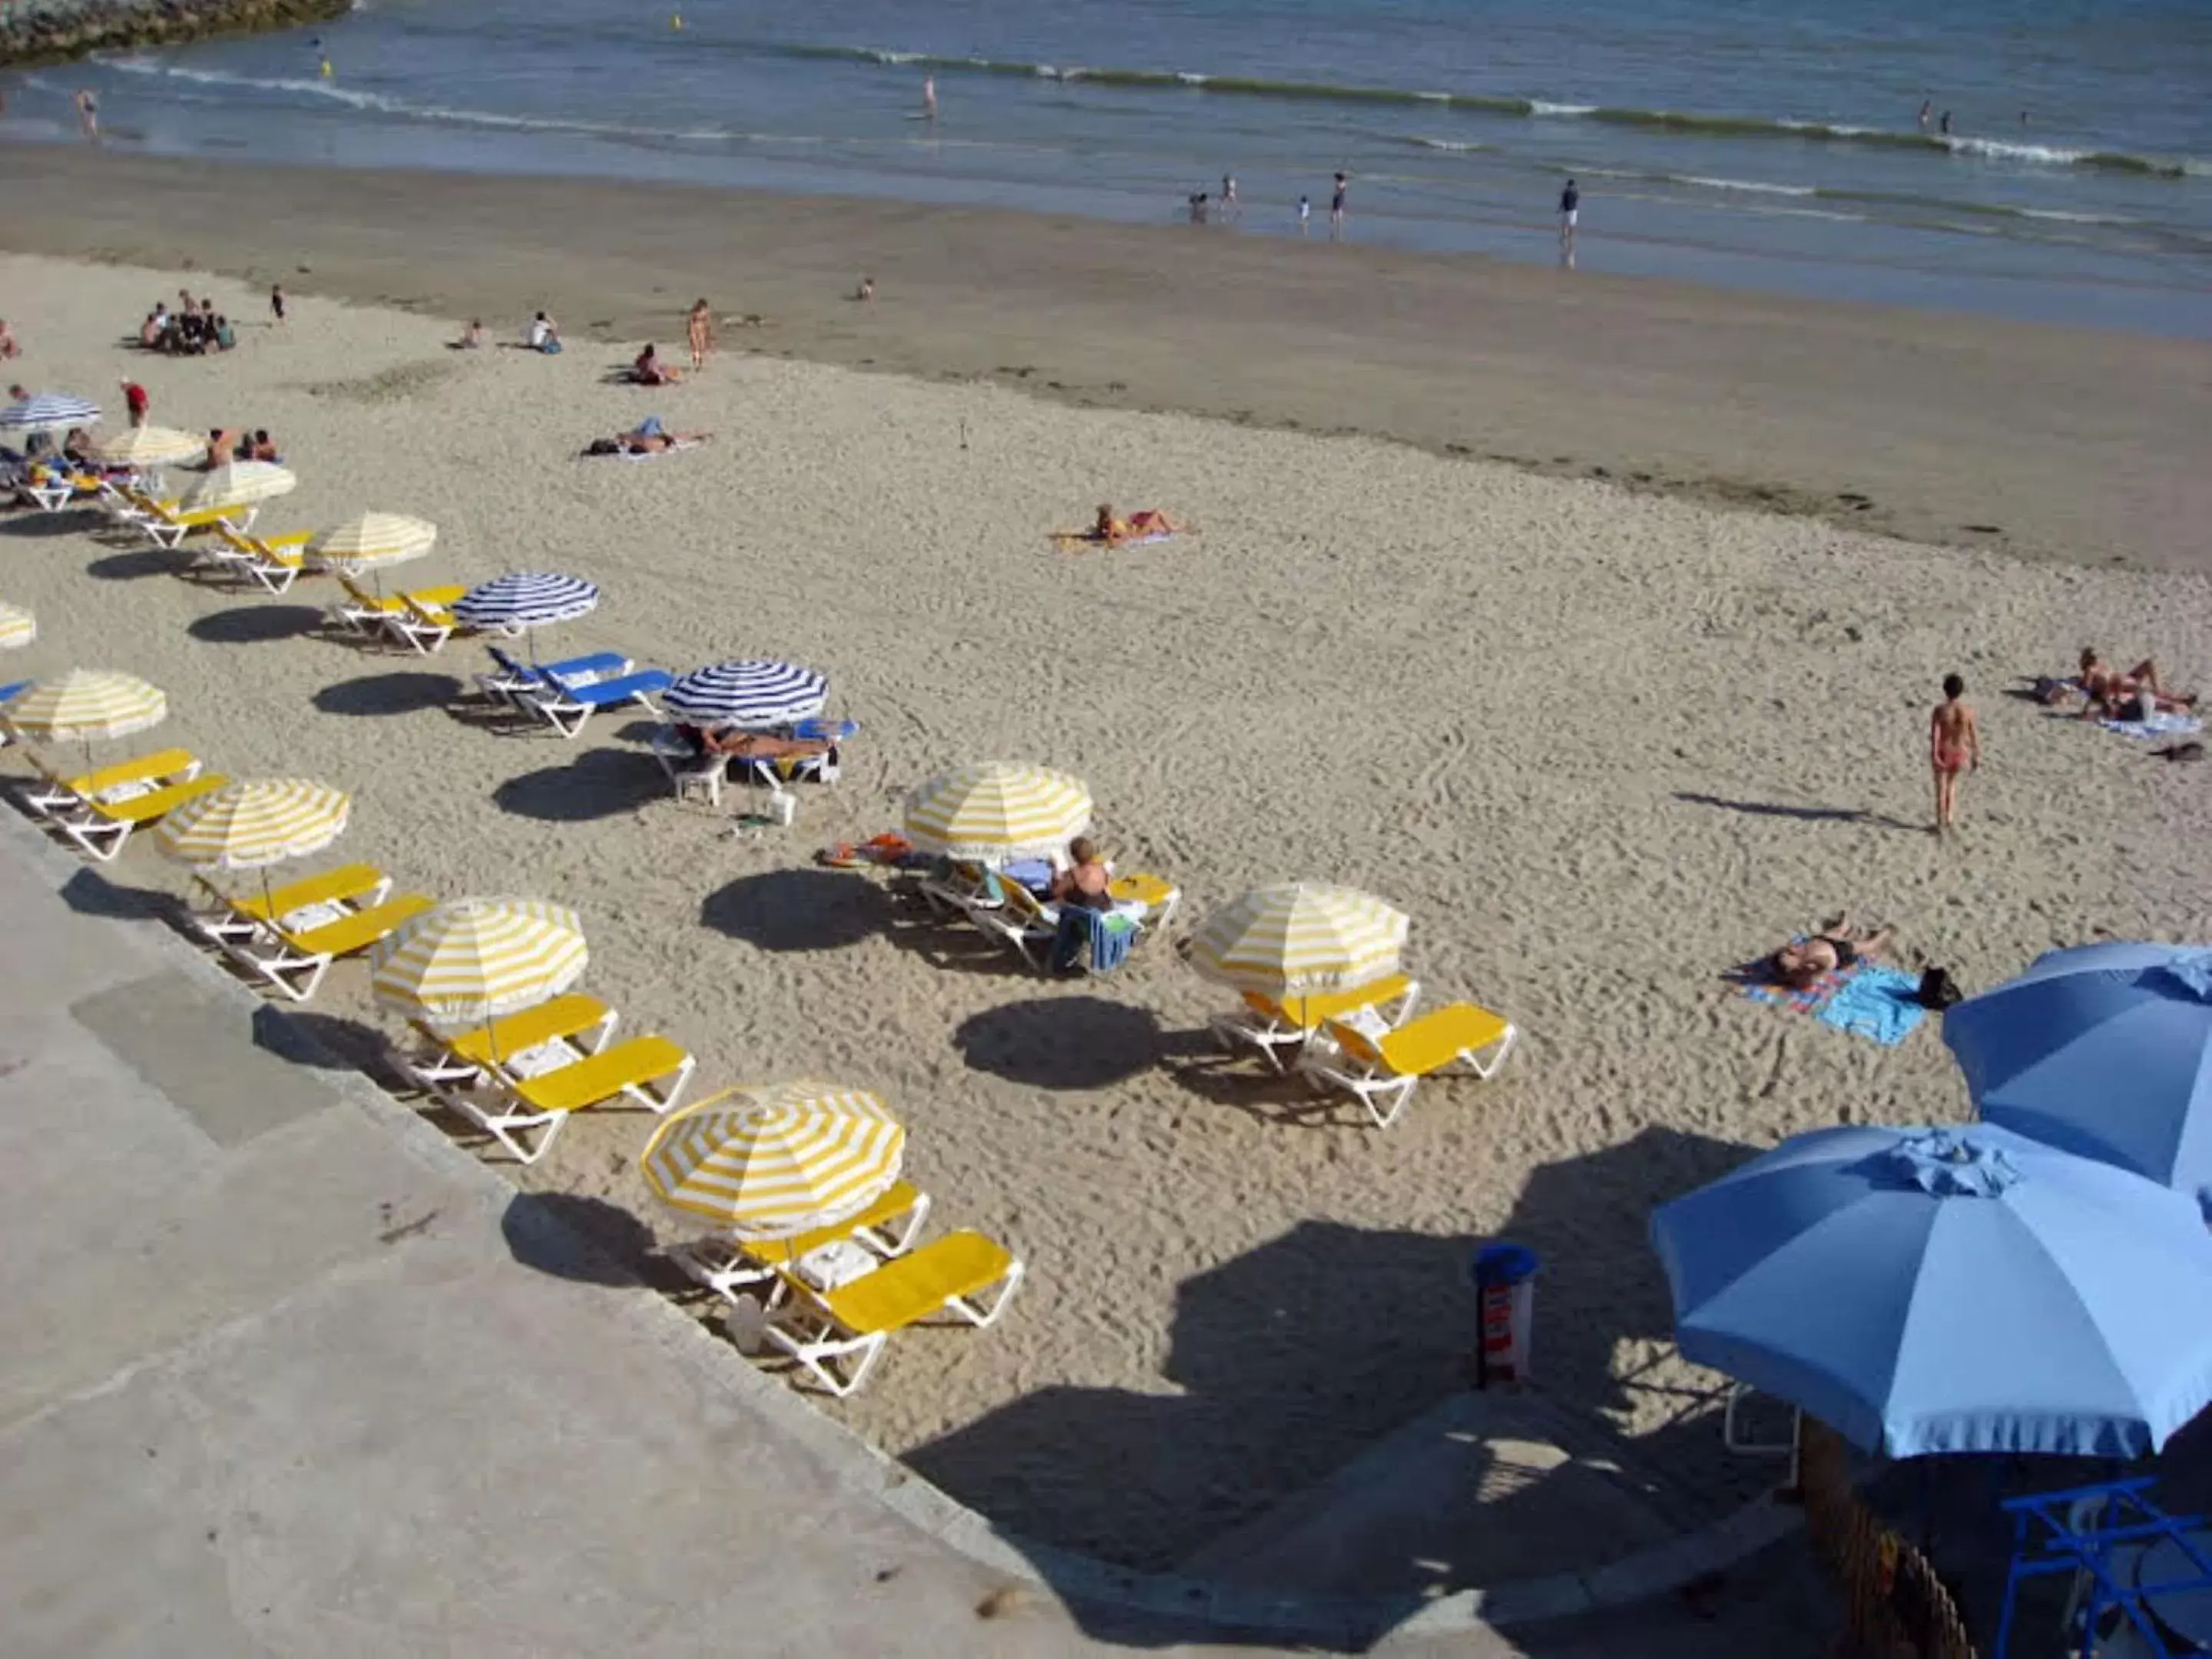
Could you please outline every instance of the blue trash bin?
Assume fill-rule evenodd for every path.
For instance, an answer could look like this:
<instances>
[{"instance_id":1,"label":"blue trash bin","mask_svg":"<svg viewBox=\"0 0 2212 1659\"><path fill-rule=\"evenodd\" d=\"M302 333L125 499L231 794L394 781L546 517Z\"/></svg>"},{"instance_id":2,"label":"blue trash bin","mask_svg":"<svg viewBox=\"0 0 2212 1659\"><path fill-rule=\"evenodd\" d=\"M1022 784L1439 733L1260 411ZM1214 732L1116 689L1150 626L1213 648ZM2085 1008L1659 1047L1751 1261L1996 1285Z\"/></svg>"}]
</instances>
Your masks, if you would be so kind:
<instances>
[{"instance_id":1,"label":"blue trash bin","mask_svg":"<svg viewBox=\"0 0 2212 1659\"><path fill-rule=\"evenodd\" d=\"M1470 1265L1469 1278L1478 1294L1480 1328L1474 1368L1477 1388L1528 1381L1535 1280L1541 1261L1533 1249L1501 1240L1481 1248Z\"/></svg>"}]
</instances>

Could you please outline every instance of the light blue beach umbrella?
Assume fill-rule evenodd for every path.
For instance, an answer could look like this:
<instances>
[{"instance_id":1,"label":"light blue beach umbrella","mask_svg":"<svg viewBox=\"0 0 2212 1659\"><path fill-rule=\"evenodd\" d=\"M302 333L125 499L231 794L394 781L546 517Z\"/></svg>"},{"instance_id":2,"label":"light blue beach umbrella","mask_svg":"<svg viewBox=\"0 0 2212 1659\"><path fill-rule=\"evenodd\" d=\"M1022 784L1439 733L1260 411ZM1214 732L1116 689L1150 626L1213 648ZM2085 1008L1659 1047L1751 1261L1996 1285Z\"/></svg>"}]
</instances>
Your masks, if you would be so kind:
<instances>
[{"instance_id":1,"label":"light blue beach umbrella","mask_svg":"<svg viewBox=\"0 0 2212 1659\"><path fill-rule=\"evenodd\" d=\"M518 634L581 617L595 609L600 596L599 586L582 579L551 573L529 572L505 574L474 586L453 605L453 614L461 624L478 630ZM534 660L534 636L531 647Z\"/></svg>"},{"instance_id":2,"label":"light blue beach umbrella","mask_svg":"<svg viewBox=\"0 0 2212 1659\"><path fill-rule=\"evenodd\" d=\"M1680 1352L1826 1421L1859 1446L1902 1457L1933 1453L2001 1452L2130 1457L2156 1450L2212 1397L2212 1240L2188 1199L2122 1170L2057 1151L1990 1125L1950 1128L1843 1127L1802 1135L1655 1212L1650 1232L1673 1291Z\"/></svg>"},{"instance_id":3,"label":"light blue beach umbrella","mask_svg":"<svg viewBox=\"0 0 2212 1659\"><path fill-rule=\"evenodd\" d=\"M40 392L0 410L0 434L21 436L40 433L64 432L96 423L101 416L98 406L82 398L67 394Z\"/></svg>"},{"instance_id":4,"label":"light blue beach umbrella","mask_svg":"<svg viewBox=\"0 0 2212 1659\"><path fill-rule=\"evenodd\" d=\"M701 726L764 727L787 725L818 714L827 700L827 678L814 671L781 661L732 659L696 669L678 678L663 697L663 708L674 720Z\"/></svg>"},{"instance_id":5,"label":"light blue beach umbrella","mask_svg":"<svg viewBox=\"0 0 2212 1659\"><path fill-rule=\"evenodd\" d=\"M2046 953L2018 978L1950 1009L1943 1030L1983 1119L2064 1151L2118 1165L2207 1202L2212 1190L2212 950L2137 943L2107 943Z\"/></svg>"}]
</instances>

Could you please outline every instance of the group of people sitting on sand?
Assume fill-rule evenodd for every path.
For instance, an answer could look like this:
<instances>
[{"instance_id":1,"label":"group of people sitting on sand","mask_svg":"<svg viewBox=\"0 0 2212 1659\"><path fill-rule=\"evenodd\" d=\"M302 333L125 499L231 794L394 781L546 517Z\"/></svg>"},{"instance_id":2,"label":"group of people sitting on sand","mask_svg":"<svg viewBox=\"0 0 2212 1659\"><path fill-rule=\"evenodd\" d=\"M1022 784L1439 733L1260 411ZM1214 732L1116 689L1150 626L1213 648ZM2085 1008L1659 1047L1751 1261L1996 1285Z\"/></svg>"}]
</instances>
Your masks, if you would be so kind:
<instances>
[{"instance_id":1,"label":"group of people sitting on sand","mask_svg":"<svg viewBox=\"0 0 2212 1659\"><path fill-rule=\"evenodd\" d=\"M2123 672L2105 665L2094 647L2085 647L2080 654L2077 675L2072 679L2045 678L2038 682L2034 695L2038 701L2054 708L2069 704L2077 697L2082 698L2081 718L2147 722L2158 714L2187 712L2197 707L2197 695L2171 693L2163 686L2155 662L2148 659Z\"/></svg>"},{"instance_id":2,"label":"group of people sitting on sand","mask_svg":"<svg viewBox=\"0 0 2212 1659\"><path fill-rule=\"evenodd\" d=\"M216 313L211 298L195 301L187 291L179 291L179 307L173 313L161 301L148 313L138 333L140 347L173 355L197 355L233 349L237 343L234 331L227 317Z\"/></svg>"},{"instance_id":3,"label":"group of people sitting on sand","mask_svg":"<svg viewBox=\"0 0 2212 1659\"><path fill-rule=\"evenodd\" d=\"M241 428L211 428L205 465L209 471L234 461L281 462L283 456L267 428L248 429Z\"/></svg>"}]
</instances>

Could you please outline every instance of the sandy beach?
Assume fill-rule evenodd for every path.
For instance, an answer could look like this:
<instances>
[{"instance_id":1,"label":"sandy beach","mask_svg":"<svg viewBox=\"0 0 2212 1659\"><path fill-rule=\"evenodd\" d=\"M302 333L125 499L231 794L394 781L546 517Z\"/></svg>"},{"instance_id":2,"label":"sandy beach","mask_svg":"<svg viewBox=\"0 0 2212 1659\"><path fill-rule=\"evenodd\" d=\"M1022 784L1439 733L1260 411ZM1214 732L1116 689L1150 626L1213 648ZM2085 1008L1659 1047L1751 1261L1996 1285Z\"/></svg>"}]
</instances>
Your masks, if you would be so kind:
<instances>
[{"instance_id":1,"label":"sandy beach","mask_svg":"<svg viewBox=\"0 0 2212 1659\"><path fill-rule=\"evenodd\" d=\"M1474 1310L1459 1279L1474 1239L1510 1236L1543 1254L1537 1367L1547 1390L1619 1425L1692 1509L1717 1513L1772 1473L1722 1452L1711 1378L1677 1362L1644 1224L1650 1206L1804 1127L1959 1116L1966 1095L1932 1026L1888 1050L1738 995L1720 975L1837 909L1898 927L1898 957L1985 988L2056 945L2212 934L2205 774L2004 694L2089 644L2211 684L2201 348L1627 285L1354 252L1394 301L1330 325L1352 262L1215 239L1200 265L1158 256L1170 241L1040 221L962 264L946 236L991 217L802 203L774 220L778 275L740 250L751 206L629 254L572 252L549 185L437 180L345 179L348 224L210 218L214 175L54 153L9 191L0 241L116 262L0 256L0 305L27 349L8 378L112 398L125 374L146 384L161 424L270 428L302 481L260 526L304 530L369 508L421 514L442 532L422 582L550 568L599 581L604 603L545 648L615 648L671 670L757 653L819 666L863 734L787 836L733 840L725 813L675 803L626 719L595 720L580 742L494 733L449 711L483 652L368 653L319 635L322 578L283 598L179 579L175 558L95 540L84 520L0 517L0 596L38 612L40 641L0 661L8 679L86 664L139 672L170 694L162 733L232 775L308 775L355 792L342 857L374 860L431 896L518 891L577 906L592 943L588 988L700 1054L702 1087L818 1073L878 1090L911 1129L908 1167L942 1218L1015 1244L1032 1276L999 1328L902 1340L843 1418L998 1523L1133 1565L1166 1566L1309 1484L1462 1381ZM1467 995L1510 1015L1525 1036L1500 1079L1425 1086L1388 1133L1215 1056L1201 1027L1229 1000L1156 947L1109 979L1048 982L977 942L914 926L876 878L811 869L816 846L895 826L902 792L935 769L993 757L1040 761L1088 780L1111 857L1172 878L1195 914L1258 880L1304 875L1368 886L1415 917L1408 963L1436 1002ZM631 1257L683 1234L635 1174L646 1117L585 1115L519 1183L559 1195ZM1930 837L1926 712L1949 670L1966 676L1988 750L1954 844ZM212 283L242 343L218 361L147 358L117 343L154 301L216 265L260 279ZM694 383L652 392L605 383L648 333L672 349L694 291L766 318ZM1166 545L1069 556L1046 542L1101 501L1170 507L1204 532ZM717 434L708 448L639 464L574 459L582 443L650 414ZM394 1033L346 964L313 1005L331 1045L367 1058ZM1859 489L1907 542L1832 521L1714 503L1722 478L1800 504ZM528 289L570 328L566 356L447 349L465 314L515 337ZM1679 494L1428 452L1470 448L1681 477ZM862 222L902 237L872 308L839 301ZM1266 259L1265 302L1200 325L1199 299ZM136 845L112 869L125 884L181 893L183 872ZM1479 282L1496 300L1455 316L1451 352L1429 356L1437 307ZM1983 521L2032 558L1934 544ZM592 200L642 218L681 194L626 189ZM264 327L270 275L295 295L289 326ZM1082 239L1088 277L1051 294ZM270 174L303 202L315 175Z\"/></svg>"}]
</instances>

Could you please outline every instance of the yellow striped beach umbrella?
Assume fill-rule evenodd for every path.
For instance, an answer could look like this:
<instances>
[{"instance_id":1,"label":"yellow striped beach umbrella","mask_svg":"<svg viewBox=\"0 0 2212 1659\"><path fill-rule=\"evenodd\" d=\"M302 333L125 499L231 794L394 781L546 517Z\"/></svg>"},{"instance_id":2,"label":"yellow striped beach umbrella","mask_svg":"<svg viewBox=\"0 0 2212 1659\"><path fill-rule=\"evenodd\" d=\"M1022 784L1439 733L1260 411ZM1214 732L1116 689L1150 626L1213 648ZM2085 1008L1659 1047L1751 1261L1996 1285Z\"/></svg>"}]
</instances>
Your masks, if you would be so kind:
<instances>
[{"instance_id":1,"label":"yellow striped beach umbrella","mask_svg":"<svg viewBox=\"0 0 2212 1659\"><path fill-rule=\"evenodd\" d=\"M1395 970L1409 927L1407 915L1378 898L1356 889L1300 882L1273 884L1249 890L1206 918L1191 937L1190 962L1201 975L1237 988L1279 997L1352 988Z\"/></svg>"},{"instance_id":2,"label":"yellow striped beach umbrella","mask_svg":"<svg viewBox=\"0 0 2212 1659\"><path fill-rule=\"evenodd\" d=\"M641 1173L656 1194L665 1202L750 1238L778 1238L834 1224L865 1209L898 1180L906 1133L873 1094L828 1083L804 1080L765 1087L726 1091L672 1115L658 1127L641 1158Z\"/></svg>"},{"instance_id":3,"label":"yellow striped beach umbrella","mask_svg":"<svg viewBox=\"0 0 2212 1659\"><path fill-rule=\"evenodd\" d=\"M143 471L194 463L204 459L209 445L206 437L163 427L149 426L127 428L100 439L90 447L93 458L106 465Z\"/></svg>"},{"instance_id":4,"label":"yellow striped beach umbrella","mask_svg":"<svg viewBox=\"0 0 2212 1659\"><path fill-rule=\"evenodd\" d=\"M306 546L305 555L319 567L349 575L356 575L423 556L434 548L438 534L435 525L422 519L400 514L370 511L316 535Z\"/></svg>"},{"instance_id":5,"label":"yellow striped beach umbrella","mask_svg":"<svg viewBox=\"0 0 2212 1659\"><path fill-rule=\"evenodd\" d=\"M1045 856L1057 852L1089 827L1093 805L1087 787L1076 778L1037 767L994 762L965 766L924 782L906 798L904 820L908 837L921 850L957 858L994 860Z\"/></svg>"},{"instance_id":6,"label":"yellow striped beach umbrella","mask_svg":"<svg viewBox=\"0 0 2212 1659\"><path fill-rule=\"evenodd\" d=\"M37 636L35 617L29 610L0 601L0 649L19 648L32 643Z\"/></svg>"},{"instance_id":7,"label":"yellow striped beach umbrella","mask_svg":"<svg viewBox=\"0 0 2212 1659\"><path fill-rule=\"evenodd\" d=\"M164 817L155 828L155 842L169 855L200 867L224 871L254 870L322 850L343 833L349 815L350 796L333 787L307 780L288 778L239 781L189 802Z\"/></svg>"},{"instance_id":8,"label":"yellow striped beach umbrella","mask_svg":"<svg viewBox=\"0 0 2212 1659\"><path fill-rule=\"evenodd\" d=\"M179 511L188 512L252 505L289 494L297 487L297 477L286 467L270 462L240 461L222 465L208 473L180 498Z\"/></svg>"},{"instance_id":9,"label":"yellow striped beach umbrella","mask_svg":"<svg viewBox=\"0 0 2212 1659\"><path fill-rule=\"evenodd\" d=\"M4 706L7 722L25 736L46 738L75 738L86 742L130 735L158 725L167 714L165 694L142 678L119 672L72 669L55 678L39 681Z\"/></svg>"},{"instance_id":10,"label":"yellow striped beach umbrella","mask_svg":"<svg viewBox=\"0 0 2212 1659\"><path fill-rule=\"evenodd\" d=\"M519 1012L566 991L581 976L589 959L578 915L565 907L521 898L469 898L442 904L421 915L380 944L371 957L372 987L380 1005L439 1027L474 1024Z\"/></svg>"}]
</instances>

